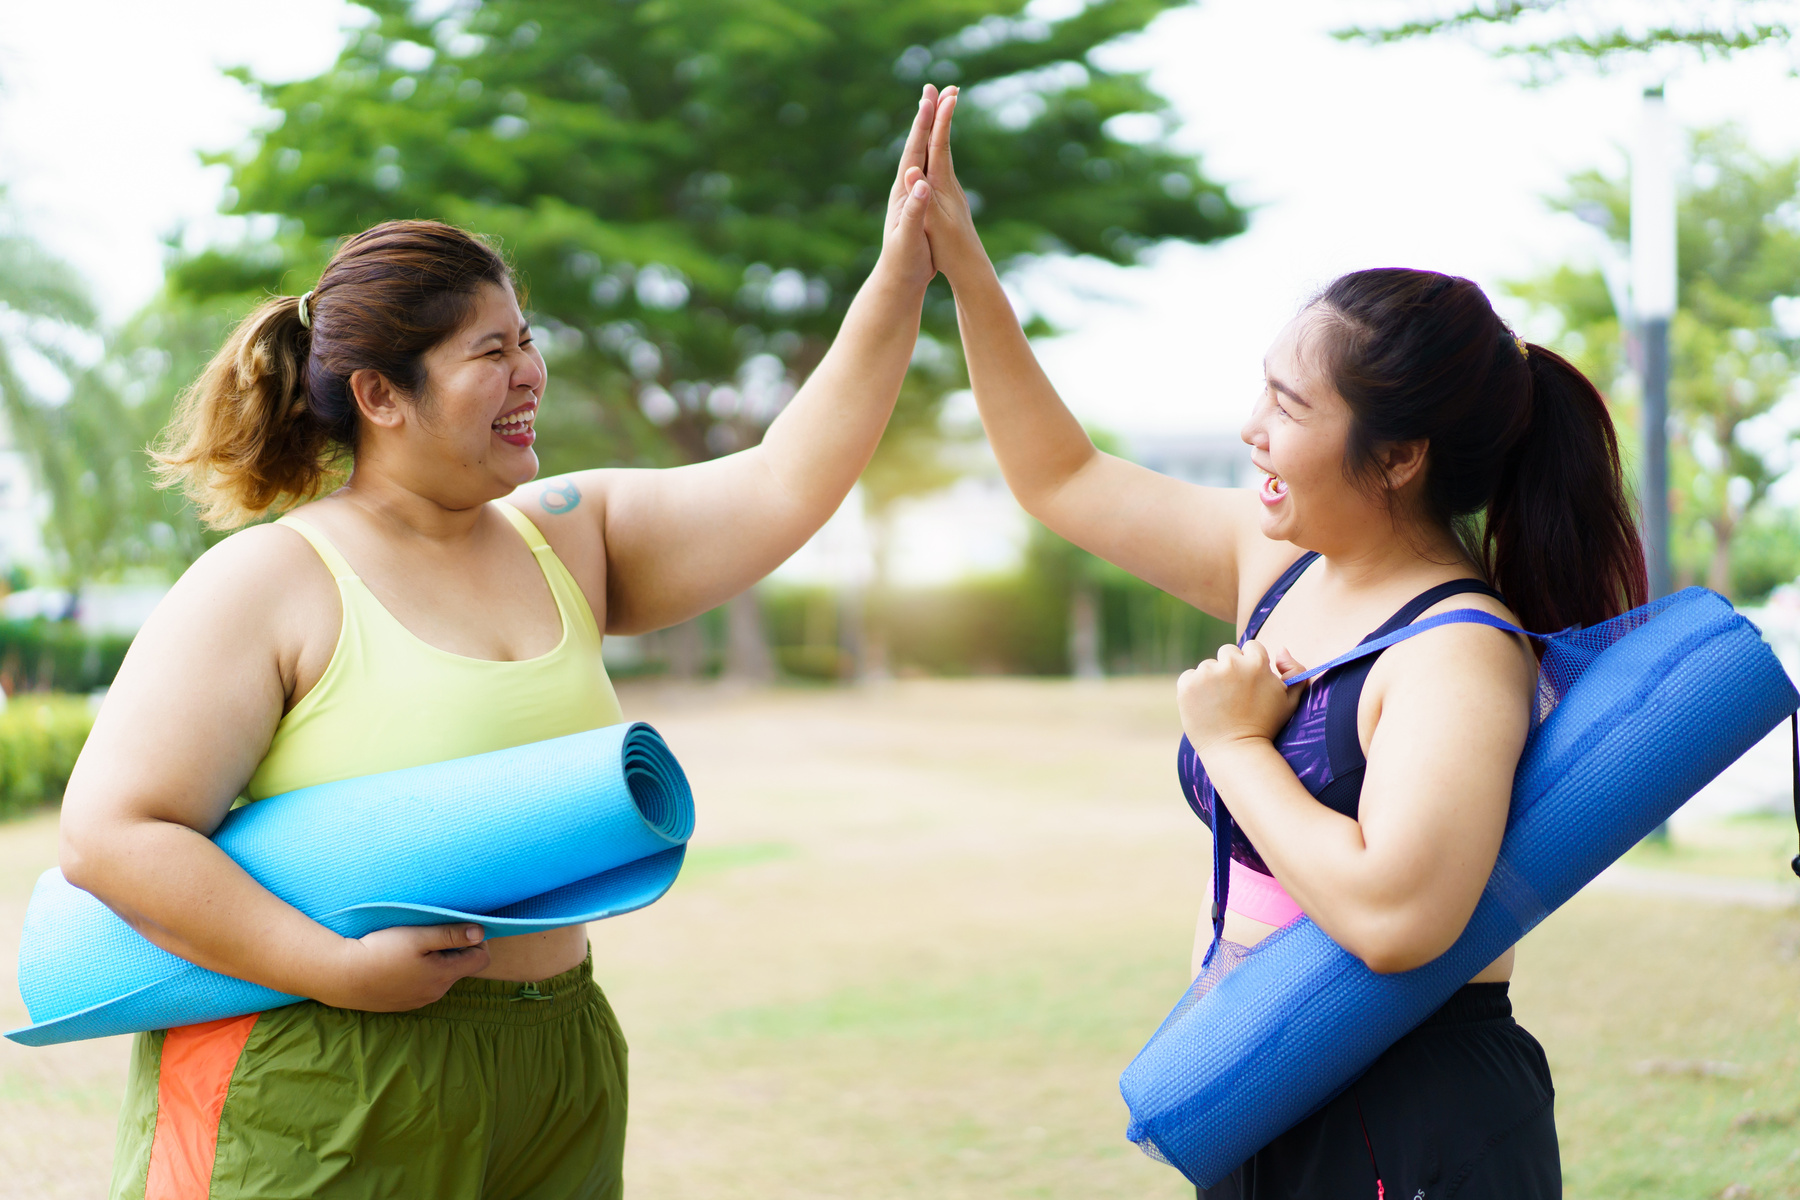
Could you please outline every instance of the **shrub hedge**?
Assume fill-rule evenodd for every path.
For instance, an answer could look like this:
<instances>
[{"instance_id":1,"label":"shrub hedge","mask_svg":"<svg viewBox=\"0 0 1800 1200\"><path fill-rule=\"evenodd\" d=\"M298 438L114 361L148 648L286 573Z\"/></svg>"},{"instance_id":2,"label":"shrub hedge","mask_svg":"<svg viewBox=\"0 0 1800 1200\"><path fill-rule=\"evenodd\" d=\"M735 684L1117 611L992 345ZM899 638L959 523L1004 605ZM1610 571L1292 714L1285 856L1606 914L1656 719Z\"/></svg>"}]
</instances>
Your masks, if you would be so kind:
<instances>
[{"instance_id":1,"label":"shrub hedge","mask_svg":"<svg viewBox=\"0 0 1800 1200\"><path fill-rule=\"evenodd\" d=\"M14 817L61 798L75 762L93 723L93 709L85 697L23 694L13 699L0 715L0 818Z\"/></svg>"},{"instance_id":2,"label":"shrub hedge","mask_svg":"<svg viewBox=\"0 0 1800 1200\"><path fill-rule=\"evenodd\" d=\"M109 686L117 672L132 639L124 634L89 635L72 622L36 618L25 620L0 620L0 684L9 694L22 690L41 692L89 692Z\"/></svg>"},{"instance_id":3,"label":"shrub hedge","mask_svg":"<svg viewBox=\"0 0 1800 1200\"><path fill-rule=\"evenodd\" d=\"M954 676L992 674L1055 676L1071 672L1071 606L1077 588L1086 588L1093 602L1100 663L1108 674L1173 674L1187 668L1234 638L1232 625L1197 611L1180 600L1039 530L1020 568L1008 574L969 578L936 587L898 590L870 605L870 616L886 625L889 664L894 671ZM765 627L777 663L787 676L823 680L844 679L851 665L842 645L843 597L823 586L771 585L761 595ZM715 649L723 632L722 622L706 630ZM649 662L637 670L656 669L662 664Z\"/></svg>"}]
</instances>

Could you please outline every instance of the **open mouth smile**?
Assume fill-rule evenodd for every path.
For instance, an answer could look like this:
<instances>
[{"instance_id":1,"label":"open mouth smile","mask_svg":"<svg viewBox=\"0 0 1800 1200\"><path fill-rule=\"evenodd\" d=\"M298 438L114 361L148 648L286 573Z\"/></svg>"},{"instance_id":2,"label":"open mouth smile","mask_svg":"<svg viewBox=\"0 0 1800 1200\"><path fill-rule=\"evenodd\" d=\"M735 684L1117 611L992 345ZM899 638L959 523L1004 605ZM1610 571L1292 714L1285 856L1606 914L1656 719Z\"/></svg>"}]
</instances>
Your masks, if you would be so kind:
<instances>
[{"instance_id":1,"label":"open mouth smile","mask_svg":"<svg viewBox=\"0 0 1800 1200\"><path fill-rule=\"evenodd\" d=\"M534 402L530 402L503 415L492 424L492 428L503 441L515 446L528 447L535 441L534 423L538 405Z\"/></svg>"},{"instance_id":2,"label":"open mouth smile","mask_svg":"<svg viewBox=\"0 0 1800 1200\"><path fill-rule=\"evenodd\" d=\"M1271 506L1278 503L1285 498L1288 490L1288 484L1282 478L1270 472L1265 472L1265 477L1259 495L1263 503Z\"/></svg>"}]
</instances>

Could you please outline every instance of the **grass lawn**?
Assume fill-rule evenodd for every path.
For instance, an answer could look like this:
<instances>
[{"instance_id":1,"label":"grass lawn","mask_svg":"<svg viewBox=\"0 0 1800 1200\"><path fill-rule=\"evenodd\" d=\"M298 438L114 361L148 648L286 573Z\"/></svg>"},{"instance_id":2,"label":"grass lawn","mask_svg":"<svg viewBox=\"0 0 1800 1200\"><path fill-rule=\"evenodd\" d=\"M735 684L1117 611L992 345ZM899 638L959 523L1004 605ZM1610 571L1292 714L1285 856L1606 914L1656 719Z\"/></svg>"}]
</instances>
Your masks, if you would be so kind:
<instances>
[{"instance_id":1,"label":"grass lawn","mask_svg":"<svg viewBox=\"0 0 1800 1200\"><path fill-rule=\"evenodd\" d=\"M671 895L648 911L593 927L597 969L632 1043L632 1122L626 1175L630 1195L674 1200L743 1198L1189 1197L1191 1187L1126 1144L1116 1076L1183 988L1207 840L1173 787L1175 723L1170 682L918 681L867 692L627 689L626 712L656 722L691 773L701 814L690 866ZM1800 915L1589 891L1544 923L1522 946L1515 995L1521 1021L1544 1041L1556 1076L1567 1193L1574 1198L1800 1197ZM0 1166L9 1196L91 1196L103 1193L126 1046L116 1040L31 1051L0 1044ZM53 820L44 814L0 827L0 953L11 954L32 876L54 858ZM1749 873L1754 847L1706 850L1705 870ZM15 993L0 1005L8 1026L24 1019Z\"/></svg>"},{"instance_id":2,"label":"grass lawn","mask_svg":"<svg viewBox=\"0 0 1800 1200\"><path fill-rule=\"evenodd\" d=\"M1648 839L1627 854L1624 861L1642 868L1746 879L1761 879L1794 885L1794 876L1790 863L1796 852L1796 824L1790 815L1765 813L1739 815L1684 829L1679 834L1663 840Z\"/></svg>"}]
</instances>

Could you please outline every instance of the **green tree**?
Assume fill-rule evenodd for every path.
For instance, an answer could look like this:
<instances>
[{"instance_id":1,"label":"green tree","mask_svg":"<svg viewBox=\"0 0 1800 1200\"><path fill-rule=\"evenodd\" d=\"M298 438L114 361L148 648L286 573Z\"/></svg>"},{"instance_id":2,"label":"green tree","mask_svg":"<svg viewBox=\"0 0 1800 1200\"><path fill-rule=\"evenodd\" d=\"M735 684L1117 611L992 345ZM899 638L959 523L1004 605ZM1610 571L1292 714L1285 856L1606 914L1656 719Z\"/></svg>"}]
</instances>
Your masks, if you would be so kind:
<instances>
[{"instance_id":1,"label":"green tree","mask_svg":"<svg viewBox=\"0 0 1800 1200\"><path fill-rule=\"evenodd\" d=\"M1791 0L1734 0L1726 5L1713 0L1679 0L1672 4L1622 6L1605 0L1463 0L1448 12L1433 4L1415 18L1391 24L1353 26L1337 31L1338 38L1382 45L1426 36L1461 35L1477 39L1500 55L1524 58L1544 77L1557 74L1572 65L1610 66L1652 58L1672 62L1682 56L1715 58L1765 46L1790 44L1799 26Z\"/></svg>"},{"instance_id":2,"label":"green tree","mask_svg":"<svg viewBox=\"0 0 1800 1200\"><path fill-rule=\"evenodd\" d=\"M166 424L176 396L198 375L242 312L242 303L200 302L167 289L125 323L105 334L104 351L97 363L75 376L69 399L55 414L55 437L38 452L55 497L48 528L72 579L80 581L115 578L138 570L172 578L222 535L205 528L181 496L155 486L147 469L146 449Z\"/></svg>"},{"instance_id":3,"label":"green tree","mask_svg":"<svg viewBox=\"0 0 1800 1200\"><path fill-rule=\"evenodd\" d=\"M221 157L231 170L230 211L252 217L258 236L189 257L172 270L172 287L196 299L307 288L338 238L387 217L436 216L499 236L529 283L531 306L557 361L559 402L546 409L545 468L553 471L605 460L651 464L698 460L751 445L821 355L879 249L879 221L896 157L922 82L959 83L967 100L957 128L992 254L1004 266L1034 255L1074 252L1128 265L1160 240L1208 241L1240 232L1246 219L1190 155L1169 147L1172 113L1143 75L1102 69L1090 53L1184 0L1097 0L1060 21L1026 16L1024 0L617 0L496 0L426 8L404 0L369 0L371 17L324 75L287 84L251 80L275 118L247 151ZM876 470L883 498L941 482L938 460L918 452L945 394L960 384L960 361L949 372L923 368L908 388ZM954 304L940 284L926 305L925 332L946 345L955 342Z\"/></svg>"},{"instance_id":4,"label":"green tree","mask_svg":"<svg viewBox=\"0 0 1800 1200\"><path fill-rule=\"evenodd\" d=\"M1790 434L1756 437L1756 427L1793 388L1800 375L1800 336L1778 318L1777 306L1800 293L1800 212L1796 211L1800 158L1769 160L1757 154L1734 127L1696 132L1678 205L1679 308L1671 326L1671 503L1677 570L1727 594L1746 595L1733 577L1750 564L1733 562L1736 536L1757 521L1755 587L1766 590L1772 536L1793 524L1761 513L1771 486L1786 468L1785 454L1768 443ZM1626 335L1599 273L1564 267L1511 288L1517 295L1560 316L1562 347L1597 380L1621 380L1627 369ZM1572 179L1568 192L1553 203L1606 227L1623 252L1629 224L1629 182L1588 171ZM1800 571L1800 543L1793 548L1786 575Z\"/></svg>"},{"instance_id":5,"label":"green tree","mask_svg":"<svg viewBox=\"0 0 1800 1200\"><path fill-rule=\"evenodd\" d=\"M69 454L69 406L52 402L43 394L45 385L57 388L49 376L60 375L65 386L82 374L77 340L94 332L98 319L84 284L75 271L18 228L10 212L0 211L0 309L0 416L13 446L27 457L36 483L49 489L52 499L51 519L45 532L50 550L61 553L70 583L82 580L81 542L61 519L63 513L74 511L92 490L78 460Z\"/></svg>"}]
</instances>

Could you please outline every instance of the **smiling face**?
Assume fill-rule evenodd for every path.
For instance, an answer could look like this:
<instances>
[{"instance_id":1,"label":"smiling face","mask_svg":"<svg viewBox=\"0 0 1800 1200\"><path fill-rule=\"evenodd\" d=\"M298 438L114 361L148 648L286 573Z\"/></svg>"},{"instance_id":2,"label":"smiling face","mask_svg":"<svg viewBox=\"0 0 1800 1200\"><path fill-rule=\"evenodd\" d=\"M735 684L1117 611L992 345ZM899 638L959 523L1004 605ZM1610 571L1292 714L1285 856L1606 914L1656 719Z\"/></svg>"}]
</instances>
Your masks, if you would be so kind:
<instances>
[{"instance_id":1,"label":"smiling face","mask_svg":"<svg viewBox=\"0 0 1800 1200\"><path fill-rule=\"evenodd\" d=\"M547 379L545 364L510 285L486 283L477 292L467 321L423 355L424 385L418 397L401 397L371 371L359 371L353 379L364 423L357 451L358 471L375 467L400 479L408 489L433 496L454 508L505 495L538 473L534 424Z\"/></svg>"},{"instance_id":2,"label":"smiling face","mask_svg":"<svg viewBox=\"0 0 1800 1200\"><path fill-rule=\"evenodd\" d=\"M479 290L469 318L456 332L424 355L429 426L450 444L461 463L484 468L509 490L533 478L538 471L534 425L547 377L546 367L510 285L484 284Z\"/></svg>"},{"instance_id":3,"label":"smiling face","mask_svg":"<svg viewBox=\"0 0 1800 1200\"><path fill-rule=\"evenodd\" d=\"M1260 490L1262 531L1267 537L1328 553L1366 538L1372 529L1386 530L1392 527L1381 501L1347 479L1344 466L1352 413L1323 370L1319 343L1321 316L1309 308L1287 324L1266 354L1264 388L1240 434L1252 448L1252 461L1266 477Z\"/></svg>"}]
</instances>

